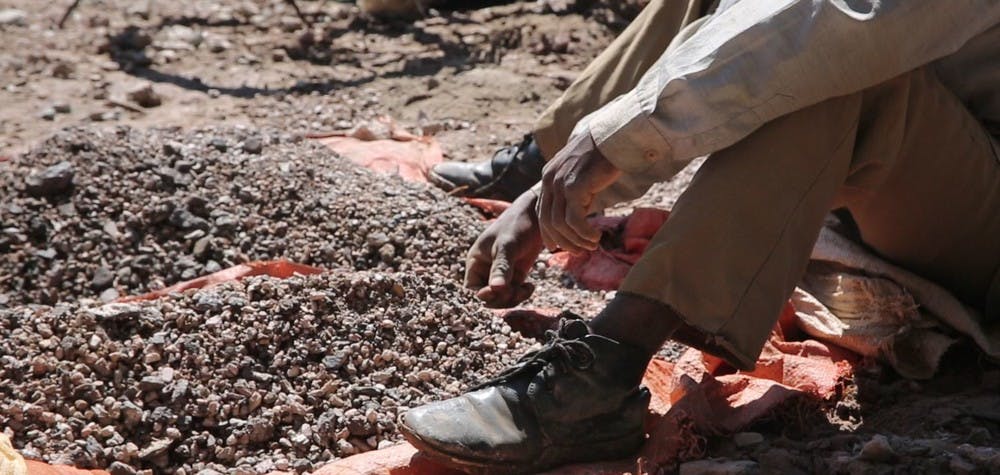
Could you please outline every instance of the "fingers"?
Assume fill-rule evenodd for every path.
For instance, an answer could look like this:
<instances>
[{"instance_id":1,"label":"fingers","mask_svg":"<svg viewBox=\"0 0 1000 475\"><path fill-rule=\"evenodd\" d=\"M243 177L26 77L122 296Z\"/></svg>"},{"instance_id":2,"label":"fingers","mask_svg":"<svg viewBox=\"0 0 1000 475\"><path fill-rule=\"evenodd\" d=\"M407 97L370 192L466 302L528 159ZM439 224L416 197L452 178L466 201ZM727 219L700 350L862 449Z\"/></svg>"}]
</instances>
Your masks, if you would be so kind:
<instances>
[{"instance_id":1,"label":"fingers","mask_svg":"<svg viewBox=\"0 0 1000 475\"><path fill-rule=\"evenodd\" d=\"M464 283L465 287L471 289L479 289L486 286L490 269L490 265L489 261L481 258L477 255L473 256L470 252L470 256L466 260L466 269Z\"/></svg>"},{"instance_id":2,"label":"fingers","mask_svg":"<svg viewBox=\"0 0 1000 475\"><path fill-rule=\"evenodd\" d=\"M581 214L577 210L578 204L567 201L565 192L566 188L558 178L554 182L554 191L551 199L552 207L549 222L550 226L549 231L550 236L560 248L572 252L580 252L594 248L595 244L582 236L567 224L567 220L570 215Z\"/></svg>"},{"instance_id":3,"label":"fingers","mask_svg":"<svg viewBox=\"0 0 1000 475\"><path fill-rule=\"evenodd\" d=\"M578 182L574 180L566 184L566 197L567 205L564 222L568 233L573 234L584 243L584 247L588 250L596 250L601 237L601 232L587 221L586 217L594 197L586 192Z\"/></svg>"},{"instance_id":4,"label":"fingers","mask_svg":"<svg viewBox=\"0 0 1000 475\"><path fill-rule=\"evenodd\" d=\"M464 283L466 288L473 289L479 289L487 285L487 281L490 271L492 259L483 252L483 248L486 244L481 236L469 251L466 258L466 269Z\"/></svg>"},{"instance_id":5,"label":"fingers","mask_svg":"<svg viewBox=\"0 0 1000 475\"><path fill-rule=\"evenodd\" d=\"M531 296L535 288L534 284L530 283L524 283L513 287L509 287L498 290L490 287L486 287L477 292L477 297L482 300L487 307L494 308L507 308L515 306L527 299Z\"/></svg>"},{"instance_id":6,"label":"fingers","mask_svg":"<svg viewBox=\"0 0 1000 475\"><path fill-rule=\"evenodd\" d=\"M484 301L487 306L504 308L513 306L529 298L534 289L534 284L524 283L534 261L533 257L523 258L517 263L513 253L517 251L507 246L499 246L494 255L493 267L490 272L489 285L484 287L477 292L477 296Z\"/></svg>"},{"instance_id":7,"label":"fingers","mask_svg":"<svg viewBox=\"0 0 1000 475\"><path fill-rule=\"evenodd\" d=\"M544 246L551 251L555 251L557 246L550 233L551 226L549 222L551 214L551 202L553 194L552 179L552 174L549 170L543 171L542 186L542 190L537 202L536 210L536 214L539 224L539 228Z\"/></svg>"},{"instance_id":8,"label":"fingers","mask_svg":"<svg viewBox=\"0 0 1000 475\"><path fill-rule=\"evenodd\" d=\"M586 219L586 214L593 197L588 192L587 184L577 178L571 173L560 168L556 170L549 169L543 179L543 187L539 202L538 217L544 243L551 251L558 247L571 252L579 252L596 249L600 238L600 232L589 224Z\"/></svg>"},{"instance_id":9,"label":"fingers","mask_svg":"<svg viewBox=\"0 0 1000 475\"><path fill-rule=\"evenodd\" d=\"M585 220L596 195L616 181L620 173L596 148L589 135L581 135L572 139L543 170L542 189L538 202L537 214L545 246L552 250L557 247L569 251L596 250L600 239L600 232Z\"/></svg>"}]
</instances>

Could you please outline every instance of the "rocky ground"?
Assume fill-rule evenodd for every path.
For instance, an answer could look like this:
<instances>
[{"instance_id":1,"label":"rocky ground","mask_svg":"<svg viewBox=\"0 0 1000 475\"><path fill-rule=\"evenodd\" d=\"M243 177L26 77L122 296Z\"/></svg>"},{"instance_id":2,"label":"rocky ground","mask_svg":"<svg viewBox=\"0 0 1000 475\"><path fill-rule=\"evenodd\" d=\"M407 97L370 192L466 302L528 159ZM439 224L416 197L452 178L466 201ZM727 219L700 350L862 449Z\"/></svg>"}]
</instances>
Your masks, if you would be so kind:
<instances>
[{"instance_id":1,"label":"rocky ground","mask_svg":"<svg viewBox=\"0 0 1000 475\"><path fill-rule=\"evenodd\" d=\"M982 360L974 349L966 347L946 357L943 373L928 381L907 380L878 364L870 363L860 368L852 380L846 381L837 400L831 403L796 401L775 411L773 415L738 434L706 438L702 460L689 461L673 468L683 474L959 474L1000 474L1000 396L1000 372L994 364Z\"/></svg>"},{"instance_id":2,"label":"rocky ground","mask_svg":"<svg viewBox=\"0 0 1000 475\"><path fill-rule=\"evenodd\" d=\"M184 132L165 130L142 131L122 126L114 129L77 128L60 131L29 152L0 165L0 191L7 198L0 206L0 250L6 257L0 264L0 306L24 303L52 303L96 296L105 301L162 287L248 261L283 258L324 268L401 270L417 273L431 272L454 280L462 276L462 257L485 224L474 209L432 187L374 175L314 144L278 130L208 128Z\"/></svg>"},{"instance_id":3,"label":"rocky ground","mask_svg":"<svg viewBox=\"0 0 1000 475\"><path fill-rule=\"evenodd\" d=\"M474 297L453 280L431 275L343 272L281 280L261 276L207 290L140 304L111 304L97 308L71 305L21 307L0 312L0 421L27 456L89 468L111 467L113 473L133 473L137 469L154 469L159 473L192 474L207 470L265 473L274 470L310 471L331 459L373 449L401 439L396 427L397 416L409 407L453 396L514 362L530 344L475 301Z\"/></svg>"},{"instance_id":4,"label":"rocky ground","mask_svg":"<svg viewBox=\"0 0 1000 475\"><path fill-rule=\"evenodd\" d=\"M509 362L531 343L512 333L457 285L463 253L484 225L476 211L428 186L369 174L301 137L305 133L347 129L388 114L412 129L435 135L450 159L476 160L528 133L533 119L616 34L642 1L526 1L461 11L435 11L414 22L375 20L346 2L297 0L311 25L305 25L284 0L83 0L61 30L56 25L69 2L0 1L0 425L28 456L127 473L260 473L274 468L307 473L328 460L397 440L394 416L404 408L459 392ZM790 406L743 433L706 438L702 459L665 470L687 473L1000 473L1000 372L968 351L953 356L942 375L928 382L906 381L875 364L847 383L837 404ZM148 303L101 307L103 302L165 286L248 260L280 257L332 270L329 274L281 281L261 278ZM543 254L532 276L540 288L528 304L593 315L613 293L582 291L558 271L545 267ZM697 169L697 163L635 204L670 206ZM674 358L682 348L670 346L663 355Z\"/></svg>"}]
</instances>

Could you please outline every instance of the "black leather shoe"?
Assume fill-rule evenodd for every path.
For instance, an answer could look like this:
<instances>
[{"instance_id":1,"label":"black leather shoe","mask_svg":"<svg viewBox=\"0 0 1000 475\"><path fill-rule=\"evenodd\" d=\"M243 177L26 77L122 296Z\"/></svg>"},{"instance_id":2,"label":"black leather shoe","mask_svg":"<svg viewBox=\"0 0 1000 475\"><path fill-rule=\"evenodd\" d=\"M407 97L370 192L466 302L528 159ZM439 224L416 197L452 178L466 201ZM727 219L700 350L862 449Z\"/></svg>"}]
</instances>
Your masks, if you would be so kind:
<instances>
[{"instance_id":1,"label":"black leather shoe","mask_svg":"<svg viewBox=\"0 0 1000 475\"><path fill-rule=\"evenodd\" d=\"M545 161L540 150L532 137L528 134L520 144L504 148L496 152L490 160L473 163L461 162L444 162L434 166L429 175L430 181L439 187L457 196L496 199L512 201L530 188L541 179L542 171Z\"/></svg>"},{"instance_id":2,"label":"black leather shoe","mask_svg":"<svg viewBox=\"0 0 1000 475\"><path fill-rule=\"evenodd\" d=\"M561 464L618 459L634 454L644 442L643 420L648 408L651 393L637 383L648 360L644 352L590 332L582 320L563 320L558 331L547 331L549 341L543 348L528 354L516 365L473 391L458 397L412 409L401 416L401 428L406 439L428 456L446 465L471 473L505 474L538 472Z\"/></svg>"}]
</instances>

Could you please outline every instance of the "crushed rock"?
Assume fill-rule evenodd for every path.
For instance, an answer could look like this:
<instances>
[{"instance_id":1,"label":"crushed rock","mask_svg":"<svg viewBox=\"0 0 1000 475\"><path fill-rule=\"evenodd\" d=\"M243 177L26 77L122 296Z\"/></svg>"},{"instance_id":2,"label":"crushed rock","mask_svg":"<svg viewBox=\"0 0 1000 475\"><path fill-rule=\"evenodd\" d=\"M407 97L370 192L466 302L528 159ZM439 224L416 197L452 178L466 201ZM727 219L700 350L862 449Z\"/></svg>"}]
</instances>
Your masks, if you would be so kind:
<instances>
[{"instance_id":1,"label":"crushed rock","mask_svg":"<svg viewBox=\"0 0 1000 475\"><path fill-rule=\"evenodd\" d=\"M152 468L158 473L197 473L202 470L264 472L274 470L311 471L327 461L399 440L396 418L404 409L458 394L510 364L531 345L482 306L473 295L448 278L407 273L336 272L281 280L261 276L139 304L114 303L95 307L66 304L53 307L31 305L0 311L0 421L24 456L89 468L112 467L117 474Z\"/></svg>"},{"instance_id":2,"label":"crushed rock","mask_svg":"<svg viewBox=\"0 0 1000 475\"><path fill-rule=\"evenodd\" d=\"M26 154L0 164L0 308L26 303L45 304L102 296L107 299L149 291L249 261L281 258L318 267L362 270L375 269L432 273L454 279L462 277L464 254L485 225L472 208L432 187L369 173L316 144L277 131L210 127L189 132L119 128L75 128L62 130Z\"/></svg>"}]
</instances>

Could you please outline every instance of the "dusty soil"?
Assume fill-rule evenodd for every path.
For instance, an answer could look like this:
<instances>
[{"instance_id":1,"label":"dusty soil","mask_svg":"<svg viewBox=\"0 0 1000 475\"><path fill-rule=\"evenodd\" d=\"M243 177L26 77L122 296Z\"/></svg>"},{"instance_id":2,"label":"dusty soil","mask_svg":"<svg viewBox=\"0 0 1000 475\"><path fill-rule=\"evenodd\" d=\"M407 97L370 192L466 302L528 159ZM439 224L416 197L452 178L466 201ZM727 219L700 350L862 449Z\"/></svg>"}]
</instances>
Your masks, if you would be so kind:
<instances>
[{"instance_id":1,"label":"dusty soil","mask_svg":"<svg viewBox=\"0 0 1000 475\"><path fill-rule=\"evenodd\" d=\"M0 114L0 149L16 152L61 127L95 121L160 126L214 124L275 126L291 133L347 128L362 120L387 113L408 123L437 130L452 157L476 158L525 134L534 118L611 38L625 19L600 4L577 13L553 14L531 1L466 12L449 12L413 23L385 23L364 18L353 6L341 3L299 0L315 26L307 29L282 0L234 1L83 1L62 31L54 28L65 7L61 2L4 1L3 5L26 11L25 26L0 26L4 40L0 48L0 81L4 106ZM162 99L159 106L144 108L128 98L129 92L149 84ZM45 114L54 106L68 106L68 113Z\"/></svg>"},{"instance_id":2,"label":"dusty soil","mask_svg":"<svg viewBox=\"0 0 1000 475\"><path fill-rule=\"evenodd\" d=\"M0 166L0 307L4 339L36 336L36 346L2 351L2 422L28 454L101 467L117 460L149 471L163 462L159 451L133 457L125 439L140 449L177 434L153 425L115 436L99 427L57 419L88 415L71 391L47 402L55 409L43 421L33 408L18 416L10 400L42 405L27 388L49 384L23 352L52 356L61 346L40 348L41 340L90 337L101 332L93 325L78 335L60 322L117 296L154 289L244 260L284 257L333 269L340 273L274 286L340 285L358 269L427 290L408 302L441 318L453 317L430 300L456 298L455 312L482 321L490 315L456 287L462 253L483 225L471 209L431 188L368 175L298 137L304 133L346 129L385 114L413 129L436 135L450 159L477 160L522 137L539 114L635 13L634 2L571 1L523 2L466 11L445 11L414 22L384 22L364 17L350 3L298 0L314 26L306 27L282 0L165 1L84 0L62 30L55 26L68 3L7 0L0 7L19 9L24 15L0 28L0 157L12 157ZM929 382L905 381L875 364L846 385L838 403L787 407L745 434L708 437L702 460L665 470L692 473L866 473L1000 473L1000 372L970 351L952 356L950 370ZM454 393L515 355L514 351L467 374L447 374L442 381L407 382L405 370L391 384L403 397L347 397L382 368L347 375L343 408L322 428L314 421L330 408L317 401L301 419L276 417L267 441L251 439L247 421L275 407L271 404L226 429L186 425L174 447L189 447L168 457L169 473L196 473L201 469L262 471L270 466L305 472L327 460L398 438L390 422L399 407ZM592 316L613 293L584 291L545 264L543 254L533 274L540 289L528 304L564 308ZM143 377L158 376L163 363L139 361L154 334L130 336L127 382L108 396L132 398ZM696 163L673 181L656 187L637 204L671 206L697 169ZM208 314L198 308L199 293L161 303L195 319ZM291 289L286 300L271 296L248 304L255 309L309 298ZM429 353L464 359L463 341L455 340ZM209 434L224 441L236 432L233 452L207 450ZM375 426L375 437L342 432L353 420ZM223 375L207 393L247 391ZM41 359L38 366L78 370L76 359ZM152 398L141 409L160 417L172 402ZM503 326L483 322L481 334L513 339ZM195 334L164 323L162 329L181 339ZM225 295L245 295L249 283L220 290ZM72 444L58 445L66 432L81 436ZM74 175L74 188L60 188L66 173ZM185 450L206 454L198 461L185 458ZM27 321L48 323L50 330L28 326ZM671 345L664 355L674 357L681 348ZM263 397L272 389L254 380ZM99 451L82 432L99 438ZM294 328L300 319L279 317ZM385 308L405 308L389 299ZM227 371L220 361L209 371ZM30 445L44 433L45 445ZM32 304L56 304L60 311Z\"/></svg>"}]
</instances>

